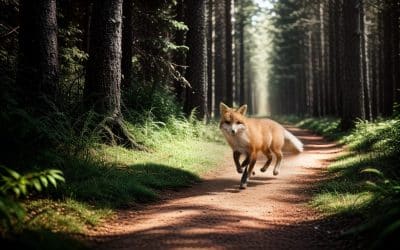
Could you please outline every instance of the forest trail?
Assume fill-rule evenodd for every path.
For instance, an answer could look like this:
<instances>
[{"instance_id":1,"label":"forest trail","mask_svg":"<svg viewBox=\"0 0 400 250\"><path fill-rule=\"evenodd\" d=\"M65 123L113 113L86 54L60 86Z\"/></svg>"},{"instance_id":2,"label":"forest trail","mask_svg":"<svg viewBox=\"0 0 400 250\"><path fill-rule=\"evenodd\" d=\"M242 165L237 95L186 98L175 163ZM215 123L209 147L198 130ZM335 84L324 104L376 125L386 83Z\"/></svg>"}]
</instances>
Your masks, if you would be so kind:
<instances>
[{"instance_id":1,"label":"forest trail","mask_svg":"<svg viewBox=\"0 0 400 250\"><path fill-rule=\"evenodd\" d=\"M240 175L236 171L231 156L227 157L225 164L218 169L204 177L205 181L193 187L176 192L169 192L166 199L155 204L145 205L133 210L121 210L115 219L106 223L101 227L90 233L90 245L98 249L253 249L343 249L347 244L337 239L340 231L340 226L325 219L306 204L311 199L311 191L319 181L326 177L326 165L333 159L343 152L342 148L326 140L307 131L292 127L287 128L304 142L306 151L298 155L286 155L280 174L276 177L272 175L272 166L263 174L259 170L265 162L263 158L259 159L255 168L257 174L248 182L248 188L244 190L239 190Z\"/></svg>"}]
</instances>

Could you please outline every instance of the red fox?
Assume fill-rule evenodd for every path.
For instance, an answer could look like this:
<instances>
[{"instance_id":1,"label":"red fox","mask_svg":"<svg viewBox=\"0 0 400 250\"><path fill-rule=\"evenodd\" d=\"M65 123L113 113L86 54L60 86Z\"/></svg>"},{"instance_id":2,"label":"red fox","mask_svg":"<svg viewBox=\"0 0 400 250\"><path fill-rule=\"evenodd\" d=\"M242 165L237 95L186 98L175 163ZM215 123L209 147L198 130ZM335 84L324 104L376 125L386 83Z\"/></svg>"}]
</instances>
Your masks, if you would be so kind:
<instances>
[{"instance_id":1,"label":"red fox","mask_svg":"<svg viewBox=\"0 0 400 250\"><path fill-rule=\"evenodd\" d=\"M303 151L303 143L288 131L281 124L269 119L259 119L249 118L245 116L247 109L247 105L244 105L237 109L229 107L223 103L220 103L220 110L221 118L219 126L228 143L231 147L233 151L233 158L238 173L242 173L243 175L241 181L240 188L246 188L248 176L253 173L253 169L257 159L257 155L260 151L267 157L267 161L261 169L262 173L266 171L272 161L272 154L275 154L277 160L273 172L274 175L278 175L283 156L282 151L285 142L290 144L295 152L299 153ZM240 155L245 155L244 161L240 164ZM245 168L244 174L242 169Z\"/></svg>"}]
</instances>

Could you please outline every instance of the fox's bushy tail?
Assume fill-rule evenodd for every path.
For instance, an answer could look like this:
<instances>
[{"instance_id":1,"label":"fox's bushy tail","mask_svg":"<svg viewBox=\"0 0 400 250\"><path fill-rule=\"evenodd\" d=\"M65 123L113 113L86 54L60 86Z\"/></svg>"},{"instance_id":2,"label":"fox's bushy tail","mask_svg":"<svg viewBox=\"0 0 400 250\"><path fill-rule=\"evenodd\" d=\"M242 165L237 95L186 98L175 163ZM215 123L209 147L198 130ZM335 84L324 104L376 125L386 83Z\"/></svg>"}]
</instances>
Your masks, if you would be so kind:
<instances>
[{"instance_id":1,"label":"fox's bushy tail","mask_svg":"<svg viewBox=\"0 0 400 250\"><path fill-rule=\"evenodd\" d=\"M303 143L296 137L291 133L285 129L284 132L284 137L286 142L289 142L296 152L299 153L303 152Z\"/></svg>"}]
</instances>

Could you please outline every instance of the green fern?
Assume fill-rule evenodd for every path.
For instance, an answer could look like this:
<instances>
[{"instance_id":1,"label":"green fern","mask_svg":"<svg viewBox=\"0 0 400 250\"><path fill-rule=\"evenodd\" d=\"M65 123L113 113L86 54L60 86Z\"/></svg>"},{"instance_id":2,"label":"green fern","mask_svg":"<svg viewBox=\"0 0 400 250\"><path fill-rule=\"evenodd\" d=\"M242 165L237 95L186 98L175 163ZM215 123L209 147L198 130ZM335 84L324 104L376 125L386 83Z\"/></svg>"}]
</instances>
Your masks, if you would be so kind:
<instances>
[{"instance_id":1,"label":"green fern","mask_svg":"<svg viewBox=\"0 0 400 250\"><path fill-rule=\"evenodd\" d=\"M5 230L9 230L15 227L23 221L26 213L23 207L18 199L23 196L26 196L34 190L40 192L44 189L49 187L49 185L56 187L58 182L65 182L62 171L55 169L51 169L38 172L33 172L25 174L21 174L4 166L0 166L0 224Z\"/></svg>"}]
</instances>

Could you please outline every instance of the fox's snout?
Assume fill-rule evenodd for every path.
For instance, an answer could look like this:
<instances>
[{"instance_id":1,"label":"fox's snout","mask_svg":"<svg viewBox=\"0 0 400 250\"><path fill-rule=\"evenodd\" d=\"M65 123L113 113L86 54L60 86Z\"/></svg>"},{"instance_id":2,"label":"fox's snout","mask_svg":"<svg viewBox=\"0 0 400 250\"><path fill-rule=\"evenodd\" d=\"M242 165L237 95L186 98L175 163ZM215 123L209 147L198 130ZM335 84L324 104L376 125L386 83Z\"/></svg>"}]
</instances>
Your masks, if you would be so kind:
<instances>
[{"instance_id":1,"label":"fox's snout","mask_svg":"<svg viewBox=\"0 0 400 250\"><path fill-rule=\"evenodd\" d=\"M227 133L231 135L232 136L239 134L240 132L245 130L245 126L242 124L239 125L235 124L228 124L224 123L221 127L221 129L225 131L225 133Z\"/></svg>"}]
</instances>

